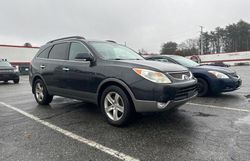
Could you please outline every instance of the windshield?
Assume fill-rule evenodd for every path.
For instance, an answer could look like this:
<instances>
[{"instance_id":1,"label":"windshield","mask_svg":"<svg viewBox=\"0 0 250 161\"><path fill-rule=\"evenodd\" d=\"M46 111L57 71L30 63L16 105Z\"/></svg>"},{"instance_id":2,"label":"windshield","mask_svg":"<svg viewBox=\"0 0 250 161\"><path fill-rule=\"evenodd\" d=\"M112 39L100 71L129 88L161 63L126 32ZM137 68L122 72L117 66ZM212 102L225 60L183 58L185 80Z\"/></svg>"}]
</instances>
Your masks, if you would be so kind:
<instances>
[{"instance_id":1,"label":"windshield","mask_svg":"<svg viewBox=\"0 0 250 161\"><path fill-rule=\"evenodd\" d=\"M103 59L108 60L139 60L143 59L141 56L134 51L126 47L115 43L103 42L90 42L90 43L92 46L98 53Z\"/></svg>"},{"instance_id":2,"label":"windshield","mask_svg":"<svg viewBox=\"0 0 250 161\"><path fill-rule=\"evenodd\" d=\"M193 67L201 65L191 60L181 56L179 56L171 55L173 56L169 56L180 64L186 67Z\"/></svg>"},{"instance_id":3,"label":"windshield","mask_svg":"<svg viewBox=\"0 0 250 161\"><path fill-rule=\"evenodd\" d=\"M10 67L11 65L9 62L5 61L0 61L0 66L5 67Z\"/></svg>"}]
</instances>

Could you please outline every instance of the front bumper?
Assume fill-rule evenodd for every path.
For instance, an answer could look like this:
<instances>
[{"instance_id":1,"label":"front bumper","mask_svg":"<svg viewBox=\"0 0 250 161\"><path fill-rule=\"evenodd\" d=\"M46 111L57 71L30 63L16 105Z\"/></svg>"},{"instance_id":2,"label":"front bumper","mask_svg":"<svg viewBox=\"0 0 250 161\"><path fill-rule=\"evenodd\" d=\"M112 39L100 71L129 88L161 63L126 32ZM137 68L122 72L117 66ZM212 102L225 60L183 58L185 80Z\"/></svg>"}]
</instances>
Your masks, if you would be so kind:
<instances>
[{"instance_id":1,"label":"front bumper","mask_svg":"<svg viewBox=\"0 0 250 161\"><path fill-rule=\"evenodd\" d=\"M136 110L136 112L159 112L169 110L175 108L177 108L181 106L193 98L197 96L198 92L197 91L193 93L193 95L185 99L179 100L178 101L172 100L168 100L170 101L166 102L166 106L163 108L159 108L158 103L160 102L154 101L139 100L135 100L134 103Z\"/></svg>"},{"instance_id":2,"label":"front bumper","mask_svg":"<svg viewBox=\"0 0 250 161\"><path fill-rule=\"evenodd\" d=\"M227 92L233 91L239 89L242 83L242 80L239 78L230 78L228 79L219 79L212 82L213 86L212 87L212 92L216 93Z\"/></svg>"},{"instance_id":3,"label":"front bumper","mask_svg":"<svg viewBox=\"0 0 250 161\"><path fill-rule=\"evenodd\" d=\"M176 108L184 104L188 101L193 98L198 94L197 89L196 80L191 80L191 81L183 83L177 83L165 86L159 86L154 88L154 90L150 91L145 91L144 96L144 97L148 95L154 95L153 99L140 99L136 98L133 100L136 112L155 112L168 110L174 108Z\"/></svg>"}]
</instances>

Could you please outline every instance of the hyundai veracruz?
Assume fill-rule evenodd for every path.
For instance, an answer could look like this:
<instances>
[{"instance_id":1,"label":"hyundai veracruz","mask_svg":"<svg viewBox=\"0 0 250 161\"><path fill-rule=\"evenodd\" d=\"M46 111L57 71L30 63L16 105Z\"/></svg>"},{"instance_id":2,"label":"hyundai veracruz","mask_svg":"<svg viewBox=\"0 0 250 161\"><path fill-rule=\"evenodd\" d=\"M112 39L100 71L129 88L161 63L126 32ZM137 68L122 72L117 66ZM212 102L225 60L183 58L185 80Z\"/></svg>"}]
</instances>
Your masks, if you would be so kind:
<instances>
[{"instance_id":1,"label":"hyundai veracruz","mask_svg":"<svg viewBox=\"0 0 250 161\"><path fill-rule=\"evenodd\" d=\"M132 50L124 46L111 41L93 41L87 40L82 37L69 37L53 40L42 46L32 61L29 76L33 94L38 104L45 105L49 104L52 100L54 95L77 99L97 104L101 109L108 123L117 126L127 124L134 112L154 112L167 110L179 107L197 95L196 85L197 81L188 69L179 65L173 64L166 64L161 62L149 61L146 60Z\"/></svg>"}]
</instances>

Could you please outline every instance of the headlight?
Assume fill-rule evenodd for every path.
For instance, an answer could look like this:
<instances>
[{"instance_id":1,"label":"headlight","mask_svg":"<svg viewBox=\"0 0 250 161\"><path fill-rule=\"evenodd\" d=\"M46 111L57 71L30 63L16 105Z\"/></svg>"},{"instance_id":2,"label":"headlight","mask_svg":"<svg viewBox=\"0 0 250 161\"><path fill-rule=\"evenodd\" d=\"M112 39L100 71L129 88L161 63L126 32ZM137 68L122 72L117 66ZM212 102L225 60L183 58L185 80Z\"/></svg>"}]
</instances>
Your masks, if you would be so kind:
<instances>
[{"instance_id":1,"label":"headlight","mask_svg":"<svg viewBox=\"0 0 250 161\"><path fill-rule=\"evenodd\" d=\"M190 75L190 78L193 78L193 75L191 71L189 71Z\"/></svg>"},{"instance_id":2,"label":"headlight","mask_svg":"<svg viewBox=\"0 0 250 161\"><path fill-rule=\"evenodd\" d=\"M137 68L133 68L133 69L137 74L150 81L157 83L171 83L171 80L165 75L163 73L150 70Z\"/></svg>"},{"instance_id":3,"label":"headlight","mask_svg":"<svg viewBox=\"0 0 250 161\"><path fill-rule=\"evenodd\" d=\"M222 79L227 79L230 78L226 75L220 72L216 71L207 71L212 74L217 78Z\"/></svg>"}]
</instances>

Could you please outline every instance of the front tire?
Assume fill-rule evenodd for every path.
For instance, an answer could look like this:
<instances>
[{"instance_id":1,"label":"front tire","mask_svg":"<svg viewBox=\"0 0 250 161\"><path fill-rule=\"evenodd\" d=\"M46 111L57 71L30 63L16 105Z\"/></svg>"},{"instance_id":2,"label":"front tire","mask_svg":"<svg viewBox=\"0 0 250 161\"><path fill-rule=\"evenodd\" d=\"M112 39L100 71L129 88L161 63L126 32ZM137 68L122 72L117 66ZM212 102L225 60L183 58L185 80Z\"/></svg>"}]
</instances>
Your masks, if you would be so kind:
<instances>
[{"instance_id":1,"label":"front tire","mask_svg":"<svg viewBox=\"0 0 250 161\"><path fill-rule=\"evenodd\" d=\"M108 87L103 91L101 98L101 102L100 103L101 109L108 123L115 126L119 126L126 125L131 119L133 112L133 105L128 98L127 94L120 88L116 86L113 85Z\"/></svg>"},{"instance_id":2,"label":"front tire","mask_svg":"<svg viewBox=\"0 0 250 161\"><path fill-rule=\"evenodd\" d=\"M198 96L201 97L205 96L209 94L209 86L206 80L205 80L201 78L197 78L198 82L197 81L198 89Z\"/></svg>"},{"instance_id":3,"label":"front tire","mask_svg":"<svg viewBox=\"0 0 250 161\"><path fill-rule=\"evenodd\" d=\"M18 84L19 83L19 79L15 79L14 81L13 79L14 84Z\"/></svg>"},{"instance_id":4,"label":"front tire","mask_svg":"<svg viewBox=\"0 0 250 161\"><path fill-rule=\"evenodd\" d=\"M37 79L39 80L36 80L33 86L34 90L34 96L38 104L43 105L47 105L52 102L53 98L53 96L49 95L49 94L46 87L44 83L41 79Z\"/></svg>"}]
</instances>

